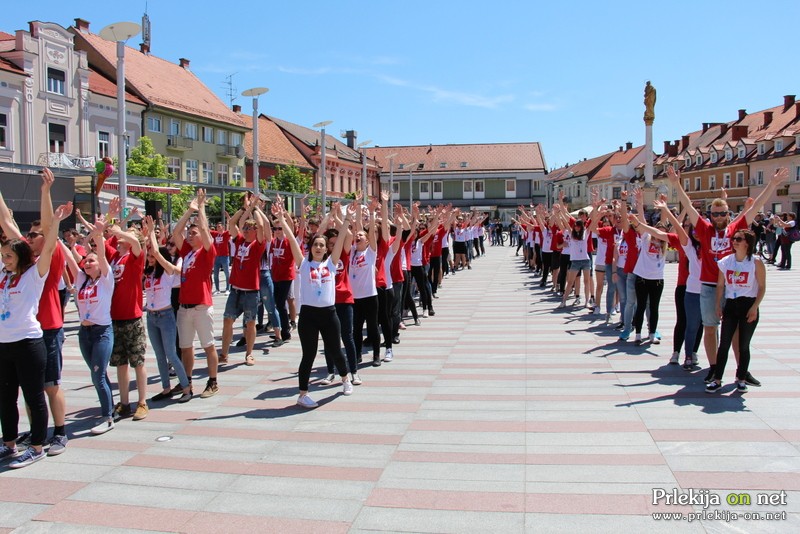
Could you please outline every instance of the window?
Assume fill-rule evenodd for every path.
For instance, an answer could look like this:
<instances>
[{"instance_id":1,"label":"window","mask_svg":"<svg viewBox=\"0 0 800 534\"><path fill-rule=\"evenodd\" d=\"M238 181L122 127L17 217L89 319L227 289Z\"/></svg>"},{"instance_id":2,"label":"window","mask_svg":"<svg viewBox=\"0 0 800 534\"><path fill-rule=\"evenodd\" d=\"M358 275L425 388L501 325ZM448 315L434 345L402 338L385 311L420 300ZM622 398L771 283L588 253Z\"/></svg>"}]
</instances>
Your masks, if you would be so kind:
<instances>
[{"instance_id":1,"label":"window","mask_svg":"<svg viewBox=\"0 0 800 534\"><path fill-rule=\"evenodd\" d=\"M612 193L611 198L614 199L621 199L621 187L613 187L612 189Z\"/></svg>"},{"instance_id":2,"label":"window","mask_svg":"<svg viewBox=\"0 0 800 534\"><path fill-rule=\"evenodd\" d=\"M718 157L716 151L712 151L710 154L710 160L712 164L718 163L717 162Z\"/></svg>"},{"instance_id":3,"label":"window","mask_svg":"<svg viewBox=\"0 0 800 534\"><path fill-rule=\"evenodd\" d=\"M173 177L178 178L181 176L181 158L171 157L167 159L167 165L168 171Z\"/></svg>"},{"instance_id":4,"label":"window","mask_svg":"<svg viewBox=\"0 0 800 534\"><path fill-rule=\"evenodd\" d=\"M203 162L202 166L203 178L203 183L211 184L213 179L214 173L214 163L210 162Z\"/></svg>"},{"instance_id":5,"label":"window","mask_svg":"<svg viewBox=\"0 0 800 534\"><path fill-rule=\"evenodd\" d=\"M757 151L758 156L766 154L765 153L765 144L763 143L759 143L758 146Z\"/></svg>"},{"instance_id":6,"label":"window","mask_svg":"<svg viewBox=\"0 0 800 534\"><path fill-rule=\"evenodd\" d=\"M775 150L776 152L780 152L783 151L783 140L779 139L775 141Z\"/></svg>"},{"instance_id":7,"label":"window","mask_svg":"<svg viewBox=\"0 0 800 534\"><path fill-rule=\"evenodd\" d=\"M533 190L536 191L540 191L541 189L541 183L543 183L539 180L534 180L533 183Z\"/></svg>"},{"instance_id":8,"label":"window","mask_svg":"<svg viewBox=\"0 0 800 534\"><path fill-rule=\"evenodd\" d=\"M673 170L678 171L679 169L679 165L677 161L675 162L673 162Z\"/></svg>"},{"instance_id":9,"label":"window","mask_svg":"<svg viewBox=\"0 0 800 534\"><path fill-rule=\"evenodd\" d=\"M148 116L147 122L148 126L148 131L158 133L162 133L162 121L161 117L157 115Z\"/></svg>"},{"instance_id":10,"label":"window","mask_svg":"<svg viewBox=\"0 0 800 534\"><path fill-rule=\"evenodd\" d=\"M185 137L194 140L198 140L198 128L196 124L187 122L185 125Z\"/></svg>"},{"instance_id":11,"label":"window","mask_svg":"<svg viewBox=\"0 0 800 534\"><path fill-rule=\"evenodd\" d=\"M736 174L736 187L744 187L744 172L742 171L737 171Z\"/></svg>"},{"instance_id":12,"label":"window","mask_svg":"<svg viewBox=\"0 0 800 534\"><path fill-rule=\"evenodd\" d=\"M433 181L433 185L432 198L435 199L443 199L443 181Z\"/></svg>"},{"instance_id":13,"label":"window","mask_svg":"<svg viewBox=\"0 0 800 534\"><path fill-rule=\"evenodd\" d=\"M0 148L8 148L7 141L7 132L8 120L6 114L0 114Z\"/></svg>"},{"instance_id":14,"label":"window","mask_svg":"<svg viewBox=\"0 0 800 534\"><path fill-rule=\"evenodd\" d=\"M223 130L218 130L217 133L217 144L220 145L227 145L227 132Z\"/></svg>"},{"instance_id":15,"label":"window","mask_svg":"<svg viewBox=\"0 0 800 534\"><path fill-rule=\"evenodd\" d=\"M733 154L732 149L728 147L728 148L725 149L725 158L728 162L729 161L733 159Z\"/></svg>"},{"instance_id":16,"label":"window","mask_svg":"<svg viewBox=\"0 0 800 534\"><path fill-rule=\"evenodd\" d=\"M738 149L738 158L741 159L745 158L746 156L746 149L744 146L740 146Z\"/></svg>"},{"instance_id":17,"label":"window","mask_svg":"<svg viewBox=\"0 0 800 534\"><path fill-rule=\"evenodd\" d=\"M398 167L398 170L403 170L405 166L405 164L404 163L400 163Z\"/></svg>"},{"instance_id":18,"label":"window","mask_svg":"<svg viewBox=\"0 0 800 534\"><path fill-rule=\"evenodd\" d=\"M220 185L228 185L228 164L217 164L217 183Z\"/></svg>"},{"instance_id":19,"label":"window","mask_svg":"<svg viewBox=\"0 0 800 534\"><path fill-rule=\"evenodd\" d=\"M419 181L419 200L427 200L431 198L430 191L430 182L426 181Z\"/></svg>"},{"instance_id":20,"label":"window","mask_svg":"<svg viewBox=\"0 0 800 534\"><path fill-rule=\"evenodd\" d=\"M203 142L209 143L213 143L214 141L214 133L213 128L206 126L202 126L202 130Z\"/></svg>"},{"instance_id":21,"label":"window","mask_svg":"<svg viewBox=\"0 0 800 534\"><path fill-rule=\"evenodd\" d=\"M703 156L700 154L696 156L696 165L698 165L699 166L703 164Z\"/></svg>"},{"instance_id":22,"label":"window","mask_svg":"<svg viewBox=\"0 0 800 534\"><path fill-rule=\"evenodd\" d=\"M712 174L709 178L709 190L715 190L716 188L716 177L713 175Z\"/></svg>"},{"instance_id":23,"label":"window","mask_svg":"<svg viewBox=\"0 0 800 534\"><path fill-rule=\"evenodd\" d=\"M461 162L460 165L461 168L466 168L468 167L468 163L466 162Z\"/></svg>"},{"instance_id":24,"label":"window","mask_svg":"<svg viewBox=\"0 0 800 534\"><path fill-rule=\"evenodd\" d=\"M171 119L170 122L170 135L178 136L181 135L181 125L180 121L175 119Z\"/></svg>"},{"instance_id":25,"label":"window","mask_svg":"<svg viewBox=\"0 0 800 534\"><path fill-rule=\"evenodd\" d=\"M695 191L700 191L701 189L702 181L701 177L695 177Z\"/></svg>"},{"instance_id":26,"label":"window","mask_svg":"<svg viewBox=\"0 0 800 534\"><path fill-rule=\"evenodd\" d=\"M485 198L485 184L483 180L474 180L474 198L479 199Z\"/></svg>"},{"instance_id":27,"label":"window","mask_svg":"<svg viewBox=\"0 0 800 534\"><path fill-rule=\"evenodd\" d=\"M185 176L185 180L191 182L196 182L198 179L198 160L186 160Z\"/></svg>"},{"instance_id":28,"label":"window","mask_svg":"<svg viewBox=\"0 0 800 534\"><path fill-rule=\"evenodd\" d=\"M400 196L400 186L399 182L395 181L394 181L391 186L392 192L391 190L392 197L394 200L398 200Z\"/></svg>"},{"instance_id":29,"label":"window","mask_svg":"<svg viewBox=\"0 0 800 534\"><path fill-rule=\"evenodd\" d=\"M690 180L689 178L685 178L684 180L683 187L684 191L687 191L687 193L690 189Z\"/></svg>"},{"instance_id":30,"label":"window","mask_svg":"<svg viewBox=\"0 0 800 534\"><path fill-rule=\"evenodd\" d=\"M799 165L795 167L795 176L794 178L796 182L800 182L800 165Z\"/></svg>"},{"instance_id":31,"label":"window","mask_svg":"<svg viewBox=\"0 0 800 534\"><path fill-rule=\"evenodd\" d=\"M230 144L234 146L238 146L242 144L242 135L239 133L231 133L230 136Z\"/></svg>"},{"instance_id":32,"label":"window","mask_svg":"<svg viewBox=\"0 0 800 534\"><path fill-rule=\"evenodd\" d=\"M232 178L232 180L236 182L237 184L241 184L242 182L242 169L244 169L240 166L235 166L231 168L233 173Z\"/></svg>"},{"instance_id":33,"label":"window","mask_svg":"<svg viewBox=\"0 0 800 534\"><path fill-rule=\"evenodd\" d=\"M103 158L109 156L110 150L110 145L109 143L110 135L108 132L104 132L100 131L102 132L98 132L98 158L102 159Z\"/></svg>"},{"instance_id":34,"label":"window","mask_svg":"<svg viewBox=\"0 0 800 534\"><path fill-rule=\"evenodd\" d=\"M685 158L685 167L690 167L692 163L691 162L691 157L687 155Z\"/></svg>"},{"instance_id":35,"label":"window","mask_svg":"<svg viewBox=\"0 0 800 534\"><path fill-rule=\"evenodd\" d=\"M49 151L52 153L65 153L66 133L66 126L59 124L48 124L49 142Z\"/></svg>"},{"instance_id":36,"label":"window","mask_svg":"<svg viewBox=\"0 0 800 534\"><path fill-rule=\"evenodd\" d=\"M505 180L505 198L516 198L516 180L512 179L513 180Z\"/></svg>"},{"instance_id":37,"label":"window","mask_svg":"<svg viewBox=\"0 0 800 534\"><path fill-rule=\"evenodd\" d=\"M445 162L440 162L439 164L439 168L443 169L447 168L447 163Z\"/></svg>"},{"instance_id":38,"label":"window","mask_svg":"<svg viewBox=\"0 0 800 534\"><path fill-rule=\"evenodd\" d=\"M47 72L47 91L51 93L57 93L55 94L65 95L66 77L64 71L48 67Z\"/></svg>"},{"instance_id":39,"label":"window","mask_svg":"<svg viewBox=\"0 0 800 534\"><path fill-rule=\"evenodd\" d=\"M729 189L731 186L731 177L730 173L724 173L723 176L723 183L722 187Z\"/></svg>"},{"instance_id":40,"label":"window","mask_svg":"<svg viewBox=\"0 0 800 534\"><path fill-rule=\"evenodd\" d=\"M473 182L470 180L464 180L462 183L462 189L463 193L462 197L465 199L470 199L474 198L473 187Z\"/></svg>"}]
</instances>

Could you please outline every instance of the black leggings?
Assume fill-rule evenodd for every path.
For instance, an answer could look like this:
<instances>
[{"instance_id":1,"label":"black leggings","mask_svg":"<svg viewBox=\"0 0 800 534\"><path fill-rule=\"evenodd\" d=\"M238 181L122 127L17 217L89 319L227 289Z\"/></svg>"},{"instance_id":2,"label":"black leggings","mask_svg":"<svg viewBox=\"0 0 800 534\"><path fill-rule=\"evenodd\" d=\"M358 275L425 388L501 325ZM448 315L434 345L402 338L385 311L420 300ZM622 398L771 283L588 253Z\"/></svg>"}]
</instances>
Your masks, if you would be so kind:
<instances>
[{"instance_id":1,"label":"black leggings","mask_svg":"<svg viewBox=\"0 0 800 534\"><path fill-rule=\"evenodd\" d=\"M634 315L634 328L636 334L640 334L644 320L645 311L649 308L649 328L650 334L654 334L657 330L657 326L659 317L659 309L660 299L663 291L664 283L663 279L651 280L637 276L635 288L636 290L636 311Z\"/></svg>"},{"instance_id":2,"label":"black leggings","mask_svg":"<svg viewBox=\"0 0 800 534\"><path fill-rule=\"evenodd\" d=\"M377 288L378 298L378 320L384 340L384 346L390 350L392 347L393 335L392 320L393 292L391 289L383 288Z\"/></svg>"},{"instance_id":3,"label":"black leggings","mask_svg":"<svg viewBox=\"0 0 800 534\"><path fill-rule=\"evenodd\" d=\"M420 304L423 310L430 310L432 307L432 299L428 289L428 285L424 268L423 266L412 266L411 273L417 285L420 295Z\"/></svg>"},{"instance_id":4,"label":"black leggings","mask_svg":"<svg viewBox=\"0 0 800 534\"><path fill-rule=\"evenodd\" d=\"M392 331L393 337L399 336L399 326L402 320L402 315L404 299L405 281L401 281L399 282L393 282L393 303L391 312L392 326Z\"/></svg>"},{"instance_id":5,"label":"black leggings","mask_svg":"<svg viewBox=\"0 0 800 534\"><path fill-rule=\"evenodd\" d=\"M444 274L449 274L450 271L449 266L448 257L449 259L449 247L442 247L441 263L441 267Z\"/></svg>"},{"instance_id":6,"label":"black leggings","mask_svg":"<svg viewBox=\"0 0 800 534\"><path fill-rule=\"evenodd\" d=\"M369 297L354 299L353 316L353 333L357 358L361 356L363 345L363 329L365 321L367 328L367 335L372 347L374 359L380 357L380 339L378 331L378 295Z\"/></svg>"},{"instance_id":7,"label":"black leggings","mask_svg":"<svg viewBox=\"0 0 800 534\"><path fill-rule=\"evenodd\" d=\"M44 391L44 373L47 356L43 337L33 339L24 339L19 341L0 344L0 423L4 442L14 442L18 436L19 411L17 403L19 390L21 387L26 404L30 408L31 430L31 444L38 446L43 445L47 435L48 415Z\"/></svg>"},{"instance_id":8,"label":"black leggings","mask_svg":"<svg viewBox=\"0 0 800 534\"><path fill-rule=\"evenodd\" d=\"M275 302L281 325L281 337L285 340L290 339L291 335L291 331L289 319L286 306L292 282L293 281L290 280L286 281L273 281Z\"/></svg>"},{"instance_id":9,"label":"black leggings","mask_svg":"<svg viewBox=\"0 0 800 534\"><path fill-rule=\"evenodd\" d=\"M739 366L736 372L736 379L745 380L748 372L750 360L750 343L759 320L759 315L753 323L747 321L747 313L756 300L752 297L739 297L735 299L727 299L724 304L720 339L714 376L715 380L721 380L723 376L734 334L738 329L739 337Z\"/></svg>"},{"instance_id":10,"label":"black leggings","mask_svg":"<svg viewBox=\"0 0 800 534\"><path fill-rule=\"evenodd\" d=\"M541 268L542 270L541 278L540 287L545 287L547 283L548 277L550 273L551 261L552 252L542 252Z\"/></svg>"},{"instance_id":11,"label":"black leggings","mask_svg":"<svg viewBox=\"0 0 800 534\"><path fill-rule=\"evenodd\" d=\"M308 385L312 368L317 354L319 334L323 337L325 357L333 359L340 376L344 377L348 374L347 365L341 351L340 338L340 323L334 306L324 307L317 307L302 305L298 327L298 332L302 349L302 357L298 371L300 391L308 391Z\"/></svg>"},{"instance_id":12,"label":"black leggings","mask_svg":"<svg viewBox=\"0 0 800 534\"><path fill-rule=\"evenodd\" d=\"M403 290L403 304L401 309L406 309L410 310L415 323L418 319L418 315L415 302L414 301L411 293L411 289L412 275L410 270L404 272L404 278L405 278Z\"/></svg>"},{"instance_id":13,"label":"black leggings","mask_svg":"<svg viewBox=\"0 0 800 534\"><path fill-rule=\"evenodd\" d=\"M429 277L432 293L434 295L436 295L438 287L439 277L441 270L441 266L442 256L434 257L433 255L430 259L429 268L430 266Z\"/></svg>"}]
</instances>

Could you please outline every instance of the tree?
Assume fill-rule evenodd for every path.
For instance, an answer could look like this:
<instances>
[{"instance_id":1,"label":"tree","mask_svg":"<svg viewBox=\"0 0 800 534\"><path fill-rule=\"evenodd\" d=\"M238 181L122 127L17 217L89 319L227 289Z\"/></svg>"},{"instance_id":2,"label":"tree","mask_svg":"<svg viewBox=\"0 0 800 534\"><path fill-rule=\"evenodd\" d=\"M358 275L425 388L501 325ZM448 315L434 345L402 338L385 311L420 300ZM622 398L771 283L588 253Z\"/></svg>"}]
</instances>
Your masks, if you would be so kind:
<instances>
[{"instance_id":1,"label":"tree","mask_svg":"<svg viewBox=\"0 0 800 534\"><path fill-rule=\"evenodd\" d=\"M165 156L156 153L152 141L147 136L141 137L137 146L133 148L127 161L127 169L128 175L157 178L175 178L169 171L167 165Z\"/></svg>"},{"instance_id":2,"label":"tree","mask_svg":"<svg viewBox=\"0 0 800 534\"><path fill-rule=\"evenodd\" d=\"M309 173L302 173L299 168L293 165L288 166L278 166L276 174L270 179L270 189L280 191L287 192L309 194L312 189L312 175Z\"/></svg>"}]
</instances>

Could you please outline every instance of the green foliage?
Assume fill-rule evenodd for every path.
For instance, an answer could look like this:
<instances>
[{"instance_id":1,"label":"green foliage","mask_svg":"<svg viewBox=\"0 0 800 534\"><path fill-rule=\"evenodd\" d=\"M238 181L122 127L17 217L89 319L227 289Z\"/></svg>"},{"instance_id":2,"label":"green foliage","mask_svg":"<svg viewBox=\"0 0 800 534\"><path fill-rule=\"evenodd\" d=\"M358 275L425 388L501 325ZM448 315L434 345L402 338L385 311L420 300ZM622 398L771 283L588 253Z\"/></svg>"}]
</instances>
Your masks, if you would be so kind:
<instances>
[{"instance_id":1,"label":"green foliage","mask_svg":"<svg viewBox=\"0 0 800 534\"><path fill-rule=\"evenodd\" d=\"M141 137L137 146L131 150L130 156L127 162L127 175L157 178L169 178L170 174L168 170L165 156L156 153L152 141L147 136Z\"/></svg>"},{"instance_id":2,"label":"green foliage","mask_svg":"<svg viewBox=\"0 0 800 534\"><path fill-rule=\"evenodd\" d=\"M163 209L163 218L166 220L170 218L167 212L168 206L168 197L172 196L172 205L171 220L175 222L185 212L189 204L196 194L196 187L191 185L187 185L180 188L180 193L169 195L165 193L151 192L131 192L130 195L146 201L161 201ZM164 184L151 184L149 185L162 186Z\"/></svg>"},{"instance_id":3,"label":"green foliage","mask_svg":"<svg viewBox=\"0 0 800 534\"><path fill-rule=\"evenodd\" d=\"M270 183L270 189L280 191L306 194L311 193L312 188L313 178L311 174L301 172L298 167L292 165L287 166L278 166L276 175L271 178Z\"/></svg>"},{"instance_id":4,"label":"green foliage","mask_svg":"<svg viewBox=\"0 0 800 534\"><path fill-rule=\"evenodd\" d=\"M356 198L356 193L354 192L344 193L344 198L350 200L355 200Z\"/></svg>"}]
</instances>

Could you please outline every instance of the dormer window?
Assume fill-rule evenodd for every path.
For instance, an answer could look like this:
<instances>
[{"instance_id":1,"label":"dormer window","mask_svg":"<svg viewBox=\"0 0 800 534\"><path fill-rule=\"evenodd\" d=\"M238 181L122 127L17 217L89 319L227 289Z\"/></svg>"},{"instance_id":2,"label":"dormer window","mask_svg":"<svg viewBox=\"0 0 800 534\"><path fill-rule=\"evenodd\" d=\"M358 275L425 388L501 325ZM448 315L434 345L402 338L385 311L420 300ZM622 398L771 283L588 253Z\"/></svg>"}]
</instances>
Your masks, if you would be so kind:
<instances>
[{"instance_id":1,"label":"dormer window","mask_svg":"<svg viewBox=\"0 0 800 534\"><path fill-rule=\"evenodd\" d=\"M718 159L716 151L712 151L710 154L710 160L713 164L717 163L717 159Z\"/></svg>"},{"instance_id":2,"label":"dormer window","mask_svg":"<svg viewBox=\"0 0 800 534\"><path fill-rule=\"evenodd\" d=\"M463 161L465 162L461 162L460 165L461 168L467 168L468 166L467 162Z\"/></svg>"},{"instance_id":3,"label":"dormer window","mask_svg":"<svg viewBox=\"0 0 800 534\"><path fill-rule=\"evenodd\" d=\"M781 139L779 139L775 141L775 150L776 152L780 152L783 151L784 146L783 145L783 140Z\"/></svg>"},{"instance_id":4,"label":"dormer window","mask_svg":"<svg viewBox=\"0 0 800 534\"><path fill-rule=\"evenodd\" d=\"M738 149L738 158L741 159L745 158L746 156L746 149L744 146L740 146Z\"/></svg>"},{"instance_id":5,"label":"dormer window","mask_svg":"<svg viewBox=\"0 0 800 534\"><path fill-rule=\"evenodd\" d=\"M405 168L405 164L404 163L400 163L398 167L398 170L403 170Z\"/></svg>"},{"instance_id":6,"label":"dormer window","mask_svg":"<svg viewBox=\"0 0 800 534\"><path fill-rule=\"evenodd\" d=\"M764 155L765 153L765 144L763 143L759 143L758 145L757 152L759 156Z\"/></svg>"},{"instance_id":7,"label":"dormer window","mask_svg":"<svg viewBox=\"0 0 800 534\"><path fill-rule=\"evenodd\" d=\"M691 157L687 155L685 159L685 167L690 167L691 165Z\"/></svg>"},{"instance_id":8,"label":"dormer window","mask_svg":"<svg viewBox=\"0 0 800 534\"><path fill-rule=\"evenodd\" d=\"M701 165L703 164L703 159L702 155L697 155L696 158L696 165L700 166Z\"/></svg>"},{"instance_id":9,"label":"dormer window","mask_svg":"<svg viewBox=\"0 0 800 534\"><path fill-rule=\"evenodd\" d=\"M733 152L731 148L726 148L725 151L725 157L726 161L729 161L733 159Z\"/></svg>"},{"instance_id":10,"label":"dormer window","mask_svg":"<svg viewBox=\"0 0 800 534\"><path fill-rule=\"evenodd\" d=\"M439 168L443 169L447 168L447 163L445 162L440 162L439 164Z\"/></svg>"}]
</instances>

